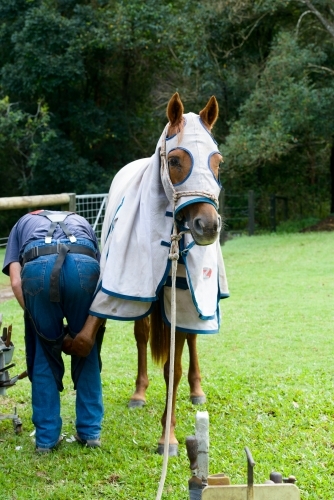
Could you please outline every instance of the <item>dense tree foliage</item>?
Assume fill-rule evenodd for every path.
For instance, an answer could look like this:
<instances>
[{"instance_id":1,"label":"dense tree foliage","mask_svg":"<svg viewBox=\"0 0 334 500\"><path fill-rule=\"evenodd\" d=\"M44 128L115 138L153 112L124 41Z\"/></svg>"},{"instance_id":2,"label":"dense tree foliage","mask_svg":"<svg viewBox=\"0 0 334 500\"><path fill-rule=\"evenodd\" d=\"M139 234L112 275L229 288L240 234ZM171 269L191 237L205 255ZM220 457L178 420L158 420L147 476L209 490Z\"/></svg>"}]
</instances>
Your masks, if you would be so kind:
<instances>
[{"instance_id":1,"label":"dense tree foliage","mask_svg":"<svg viewBox=\"0 0 334 500\"><path fill-rule=\"evenodd\" d=\"M147 0L0 0L0 196L8 196L69 191L79 193L106 191L114 174L125 164L137 158L151 155L166 119L165 110L169 97L178 90L188 110L199 111L210 95L215 94L220 104L220 119L215 132L225 158L225 167L222 176L227 191L239 192L254 189L262 201L271 193L287 196L307 213L322 204L324 210L330 210L330 161L333 137L334 103L334 0L217 0L198 3L185 0L174 2Z\"/></svg>"},{"instance_id":2,"label":"dense tree foliage","mask_svg":"<svg viewBox=\"0 0 334 500\"><path fill-rule=\"evenodd\" d=\"M258 8L244 2L233 4L240 17L233 15L232 25L222 26L219 19L215 21L226 37L231 38L230 49L216 50L221 60L220 66L225 60L227 85L232 83L244 93L232 101L233 111L227 117L229 125L223 147L227 160L226 172L229 186L254 186L258 193L273 193L290 198L295 209L307 213L322 204L324 212L329 209L329 161L334 123L333 102L334 97L333 76L333 34L327 29L330 24L329 18L334 16L329 2L271 2L258 2ZM245 90L239 82L244 77L250 87ZM313 9L303 11L302 4L306 4ZM226 9L221 15L227 20ZM322 14L317 9L317 5L321 6ZM235 21L242 26L238 30Z\"/></svg>"}]
</instances>

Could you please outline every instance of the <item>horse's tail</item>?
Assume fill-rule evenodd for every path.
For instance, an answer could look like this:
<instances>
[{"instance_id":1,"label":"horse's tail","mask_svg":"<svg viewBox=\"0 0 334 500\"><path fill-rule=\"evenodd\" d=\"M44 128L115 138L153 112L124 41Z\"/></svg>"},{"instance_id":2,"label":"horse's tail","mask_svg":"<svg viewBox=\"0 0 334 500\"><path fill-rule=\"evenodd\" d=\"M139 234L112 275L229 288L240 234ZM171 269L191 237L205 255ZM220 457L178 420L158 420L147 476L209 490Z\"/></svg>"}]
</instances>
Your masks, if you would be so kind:
<instances>
[{"instance_id":1,"label":"horse's tail","mask_svg":"<svg viewBox=\"0 0 334 500\"><path fill-rule=\"evenodd\" d=\"M163 322L159 302L155 302L153 310L150 317L150 341L151 353L153 361L158 364L163 365L167 360L169 354L170 344L170 334L169 329L165 323Z\"/></svg>"}]
</instances>

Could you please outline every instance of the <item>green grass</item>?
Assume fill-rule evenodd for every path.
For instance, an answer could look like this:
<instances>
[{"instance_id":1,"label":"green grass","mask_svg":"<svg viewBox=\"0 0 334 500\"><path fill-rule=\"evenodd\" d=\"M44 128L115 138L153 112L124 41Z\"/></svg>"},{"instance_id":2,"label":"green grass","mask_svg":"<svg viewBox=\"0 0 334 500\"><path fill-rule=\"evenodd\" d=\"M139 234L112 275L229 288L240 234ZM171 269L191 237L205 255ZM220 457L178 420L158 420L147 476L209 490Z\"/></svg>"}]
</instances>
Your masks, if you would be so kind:
<instances>
[{"instance_id":1,"label":"green grass","mask_svg":"<svg viewBox=\"0 0 334 500\"><path fill-rule=\"evenodd\" d=\"M246 483L245 445L251 449L256 464L254 474L256 483L263 483L273 469L297 477L302 499L328 500L334 497L334 401L333 392L334 368L333 301L334 297L333 262L332 254L334 233L307 233L241 237L227 242L223 248L231 295L229 299L222 301L223 319L220 335L199 337L199 353L207 404L199 408L193 407L188 400L186 376L188 357L184 355L184 376L180 385L177 407L177 434L180 444L180 456L169 460L164 499L188 500L187 481L190 477L184 439L194 432L195 413L199 409L208 410L210 419L210 473L226 472L235 484ZM54 500L83 499L155 499L162 466L162 458L154 453L160 433L160 418L163 410L165 393L161 369L149 364L150 381L147 405L143 410L127 410L127 401L133 390L136 367L136 353L131 323L108 322L103 351L103 382L105 409L101 450L83 449L76 444L63 443L59 450L48 456L36 456L29 434L32 430L29 381L24 379L8 392L8 397L0 399L0 411L10 411L15 404L23 421L23 435L14 435L10 421L0 422L0 500L50 499ZM16 348L13 361L17 364L12 374L24 370L23 327L21 311L13 299L0 305L6 324L13 323L13 338ZM74 395L67 370L62 402L63 430L69 436L74 433Z\"/></svg>"},{"instance_id":2,"label":"green grass","mask_svg":"<svg viewBox=\"0 0 334 500\"><path fill-rule=\"evenodd\" d=\"M9 277L0 272L0 289L4 287L5 286L9 286L10 283L9 278ZM5 249L4 248L0 248L0 259L1 265L3 262L5 253ZM2 270L2 265L1 268Z\"/></svg>"},{"instance_id":3,"label":"green grass","mask_svg":"<svg viewBox=\"0 0 334 500\"><path fill-rule=\"evenodd\" d=\"M291 219L284 221L277 225L277 233L295 233L305 228L313 225L319 222L320 220L319 218L311 217L307 218Z\"/></svg>"}]
</instances>

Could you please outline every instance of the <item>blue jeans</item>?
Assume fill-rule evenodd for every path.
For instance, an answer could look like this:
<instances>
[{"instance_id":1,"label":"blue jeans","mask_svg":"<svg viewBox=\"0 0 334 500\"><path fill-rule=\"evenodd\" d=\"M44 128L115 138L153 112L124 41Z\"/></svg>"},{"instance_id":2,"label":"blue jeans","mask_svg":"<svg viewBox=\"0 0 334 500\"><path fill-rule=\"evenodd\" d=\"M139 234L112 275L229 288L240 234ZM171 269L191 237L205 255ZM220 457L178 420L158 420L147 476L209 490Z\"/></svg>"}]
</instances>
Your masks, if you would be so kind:
<instances>
[{"instance_id":1,"label":"blue jeans","mask_svg":"<svg viewBox=\"0 0 334 500\"><path fill-rule=\"evenodd\" d=\"M32 377L32 404L33 414L32 419L36 429L36 446L43 448L52 448L57 442L61 432L62 422L60 414L60 395L52 372L42 346L39 335L49 340L55 340L64 336L63 319L65 318L72 334L76 335L82 328L85 322L99 275L99 265L96 260L83 254L74 254L68 253L62 267L60 275L60 302L50 302L50 277L57 254L39 257L25 264L21 273L23 293L26 307L34 321L36 328L36 349ZM102 389L97 348L96 344L85 361L77 383L76 392L76 429L80 439L99 439L103 414ZM94 250L94 245L88 240L79 238L76 244L87 246ZM45 246L44 240L39 240L26 246L25 251L35 246ZM69 239L58 240L70 246Z\"/></svg>"}]
</instances>

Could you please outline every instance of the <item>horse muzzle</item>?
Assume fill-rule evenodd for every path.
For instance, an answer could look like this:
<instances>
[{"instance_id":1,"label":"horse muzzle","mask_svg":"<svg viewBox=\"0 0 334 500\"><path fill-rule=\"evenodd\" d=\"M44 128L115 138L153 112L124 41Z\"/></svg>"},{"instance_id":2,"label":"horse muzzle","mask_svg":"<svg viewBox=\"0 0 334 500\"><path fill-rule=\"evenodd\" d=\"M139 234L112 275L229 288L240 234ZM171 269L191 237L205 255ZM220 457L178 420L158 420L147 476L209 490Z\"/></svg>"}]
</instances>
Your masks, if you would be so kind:
<instances>
[{"instance_id":1,"label":"horse muzzle","mask_svg":"<svg viewBox=\"0 0 334 500\"><path fill-rule=\"evenodd\" d=\"M222 223L220 216L212 205L207 203L195 203L189 205L182 210L192 236L196 244L202 246L209 245L215 242L220 232Z\"/></svg>"},{"instance_id":2,"label":"horse muzzle","mask_svg":"<svg viewBox=\"0 0 334 500\"><path fill-rule=\"evenodd\" d=\"M209 245L215 242L219 234L221 227L221 217L217 214L214 220L208 220L204 217L199 216L188 222L189 228L195 243L202 246Z\"/></svg>"}]
</instances>

